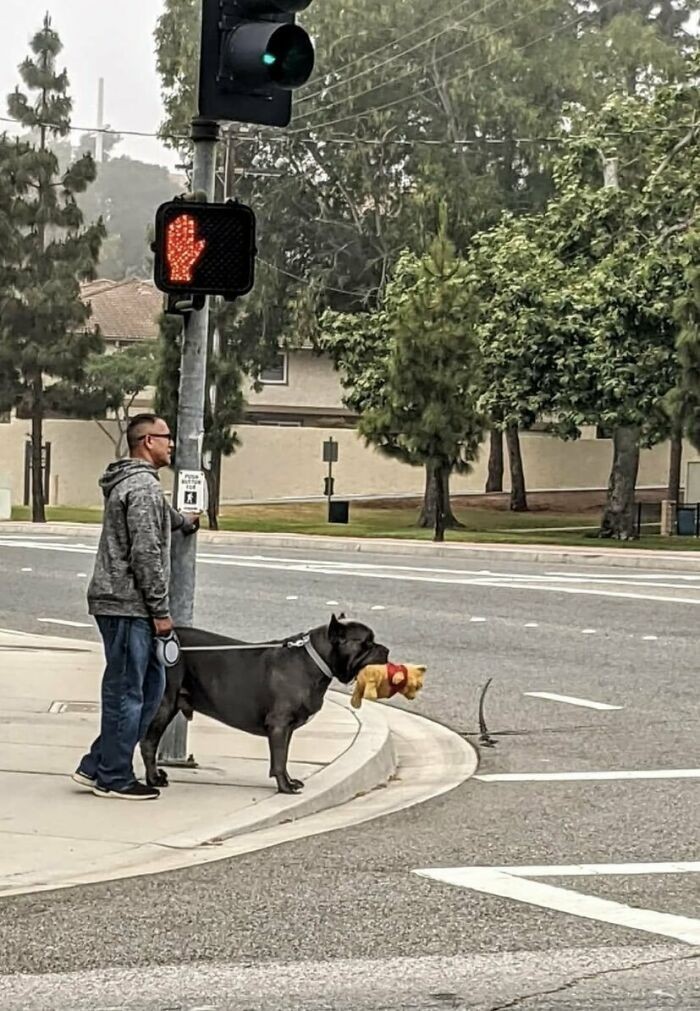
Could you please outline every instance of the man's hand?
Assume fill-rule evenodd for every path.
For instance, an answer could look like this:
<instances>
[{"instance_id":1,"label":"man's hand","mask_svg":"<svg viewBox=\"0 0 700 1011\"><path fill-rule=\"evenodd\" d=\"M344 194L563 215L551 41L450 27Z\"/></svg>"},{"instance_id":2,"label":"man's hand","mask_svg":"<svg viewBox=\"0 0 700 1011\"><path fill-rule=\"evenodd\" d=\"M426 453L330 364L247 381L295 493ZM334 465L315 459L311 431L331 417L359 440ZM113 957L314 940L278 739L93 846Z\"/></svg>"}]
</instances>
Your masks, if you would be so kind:
<instances>
[{"instance_id":1,"label":"man's hand","mask_svg":"<svg viewBox=\"0 0 700 1011\"><path fill-rule=\"evenodd\" d=\"M161 636L165 636L173 631L173 623L171 617L166 617L164 618L154 618L153 621L156 635Z\"/></svg>"},{"instance_id":2,"label":"man's hand","mask_svg":"<svg viewBox=\"0 0 700 1011\"><path fill-rule=\"evenodd\" d=\"M183 536L187 537L197 532L200 527L200 518L198 514L184 513L184 522L182 528L181 528Z\"/></svg>"}]
</instances>

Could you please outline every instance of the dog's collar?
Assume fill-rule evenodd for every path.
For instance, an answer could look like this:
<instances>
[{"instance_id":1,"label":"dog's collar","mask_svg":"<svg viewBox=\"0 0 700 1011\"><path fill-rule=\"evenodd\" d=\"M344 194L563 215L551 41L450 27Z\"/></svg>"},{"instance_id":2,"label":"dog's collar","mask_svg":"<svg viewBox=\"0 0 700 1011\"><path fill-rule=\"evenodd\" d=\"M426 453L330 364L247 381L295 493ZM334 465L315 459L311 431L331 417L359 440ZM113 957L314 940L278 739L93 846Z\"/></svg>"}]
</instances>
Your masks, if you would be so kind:
<instances>
[{"instance_id":1,"label":"dog's collar","mask_svg":"<svg viewBox=\"0 0 700 1011\"><path fill-rule=\"evenodd\" d=\"M305 635L295 640L290 640L285 644L289 647L303 647L321 672L329 681L333 681L334 675L326 661L320 655L312 644L308 635Z\"/></svg>"}]
</instances>

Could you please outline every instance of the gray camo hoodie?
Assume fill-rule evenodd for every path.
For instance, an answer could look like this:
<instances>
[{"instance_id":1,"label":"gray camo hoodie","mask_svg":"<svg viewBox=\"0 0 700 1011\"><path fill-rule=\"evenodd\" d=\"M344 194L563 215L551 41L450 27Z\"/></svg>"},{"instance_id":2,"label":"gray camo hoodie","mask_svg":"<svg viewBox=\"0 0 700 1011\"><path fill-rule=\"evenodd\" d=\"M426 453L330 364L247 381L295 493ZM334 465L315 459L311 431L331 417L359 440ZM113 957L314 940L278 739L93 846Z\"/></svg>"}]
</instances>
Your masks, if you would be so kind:
<instances>
[{"instance_id":1,"label":"gray camo hoodie","mask_svg":"<svg viewBox=\"0 0 700 1011\"><path fill-rule=\"evenodd\" d=\"M170 506L164 496L156 468L144 460L126 459L111 463L99 482L105 497L103 524L93 575L87 594L90 615L99 615L161 618L169 615L169 592L171 528L182 527L183 517Z\"/></svg>"}]
</instances>

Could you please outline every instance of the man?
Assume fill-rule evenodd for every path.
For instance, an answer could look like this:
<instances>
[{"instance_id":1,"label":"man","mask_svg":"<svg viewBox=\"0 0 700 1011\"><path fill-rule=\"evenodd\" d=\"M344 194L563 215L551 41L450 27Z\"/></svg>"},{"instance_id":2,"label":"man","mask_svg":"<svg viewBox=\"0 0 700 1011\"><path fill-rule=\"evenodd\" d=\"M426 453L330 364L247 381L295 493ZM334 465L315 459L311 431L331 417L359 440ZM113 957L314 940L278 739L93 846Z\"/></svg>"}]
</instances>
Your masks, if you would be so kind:
<instances>
[{"instance_id":1,"label":"man","mask_svg":"<svg viewBox=\"0 0 700 1011\"><path fill-rule=\"evenodd\" d=\"M159 798L159 791L137 781L133 768L133 753L159 706L165 687L165 672L156 652L155 635L166 635L174 628L169 612L169 591L171 527L188 535L198 529L198 519L183 516L170 507L161 488L158 471L171 463L173 440L166 421L152 414L140 414L131 420L126 434L130 457L110 464L100 481L105 499L103 526L92 579L87 594L90 613L95 616L104 644L106 667L102 681L101 732L71 778L100 797L139 801Z\"/></svg>"}]
</instances>

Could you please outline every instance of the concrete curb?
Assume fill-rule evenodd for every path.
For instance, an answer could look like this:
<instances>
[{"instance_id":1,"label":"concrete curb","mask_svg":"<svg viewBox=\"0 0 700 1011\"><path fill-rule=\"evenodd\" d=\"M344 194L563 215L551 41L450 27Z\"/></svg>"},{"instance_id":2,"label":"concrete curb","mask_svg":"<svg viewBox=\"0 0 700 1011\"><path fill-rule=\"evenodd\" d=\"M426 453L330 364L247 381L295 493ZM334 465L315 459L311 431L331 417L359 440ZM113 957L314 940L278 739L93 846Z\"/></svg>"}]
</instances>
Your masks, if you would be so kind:
<instances>
[{"instance_id":1,"label":"concrete curb","mask_svg":"<svg viewBox=\"0 0 700 1011\"><path fill-rule=\"evenodd\" d=\"M337 692L330 692L327 697L328 702L350 711L358 722L357 733L351 744L342 755L307 780L303 792L292 796L276 794L266 799L256 806L207 826L197 833L180 833L155 840L153 844L169 848L185 849L214 844L254 830L259 831L285 822L307 817L325 809L343 804L388 782L396 771L396 758L387 721L377 707L364 706L359 710L352 710L348 696Z\"/></svg>"},{"instance_id":2,"label":"concrete curb","mask_svg":"<svg viewBox=\"0 0 700 1011\"><path fill-rule=\"evenodd\" d=\"M452 791L473 777L478 768L479 756L476 747L442 724L386 703L368 703L362 710L370 723L382 722L386 730L395 760L398 754L398 769L386 783L381 783L344 801L342 787L336 793L339 802L333 807L328 803L314 813L292 819L281 817L266 828L253 825L240 834L236 831L224 838L213 838L192 847L170 847L164 842L139 846L118 861L105 858L85 866L79 875L45 877L0 891L0 898L67 888L168 872L233 858L298 840L352 827L414 807Z\"/></svg>"},{"instance_id":3,"label":"concrete curb","mask_svg":"<svg viewBox=\"0 0 700 1011\"><path fill-rule=\"evenodd\" d=\"M259 533L224 531L215 532L204 530L198 534L199 543L223 546L335 551L341 553L385 554L458 560L478 560L595 566L607 566L638 569L700 572L700 552L651 550L628 548L602 550L598 548L456 542L442 544L408 539L381 539L318 535ZM101 528L95 524L59 523L36 525L27 522L3 521L0 525L0 533L61 535L86 533L98 534Z\"/></svg>"},{"instance_id":4,"label":"concrete curb","mask_svg":"<svg viewBox=\"0 0 700 1011\"><path fill-rule=\"evenodd\" d=\"M341 806L388 784L397 771L397 761L387 716L381 706L365 705L358 711L351 709L349 696L332 691L327 697L328 703L351 711L357 723L357 732L345 752L307 780L303 793L291 796L273 795L257 804L204 825L196 832L189 831L156 838L116 854L101 857L88 862L79 876L67 869L38 870L16 875L9 884L0 887L0 898L151 872L189 864L196 853L223 845L227 840L281 827Z\"/></svg>"}]
</instances>

